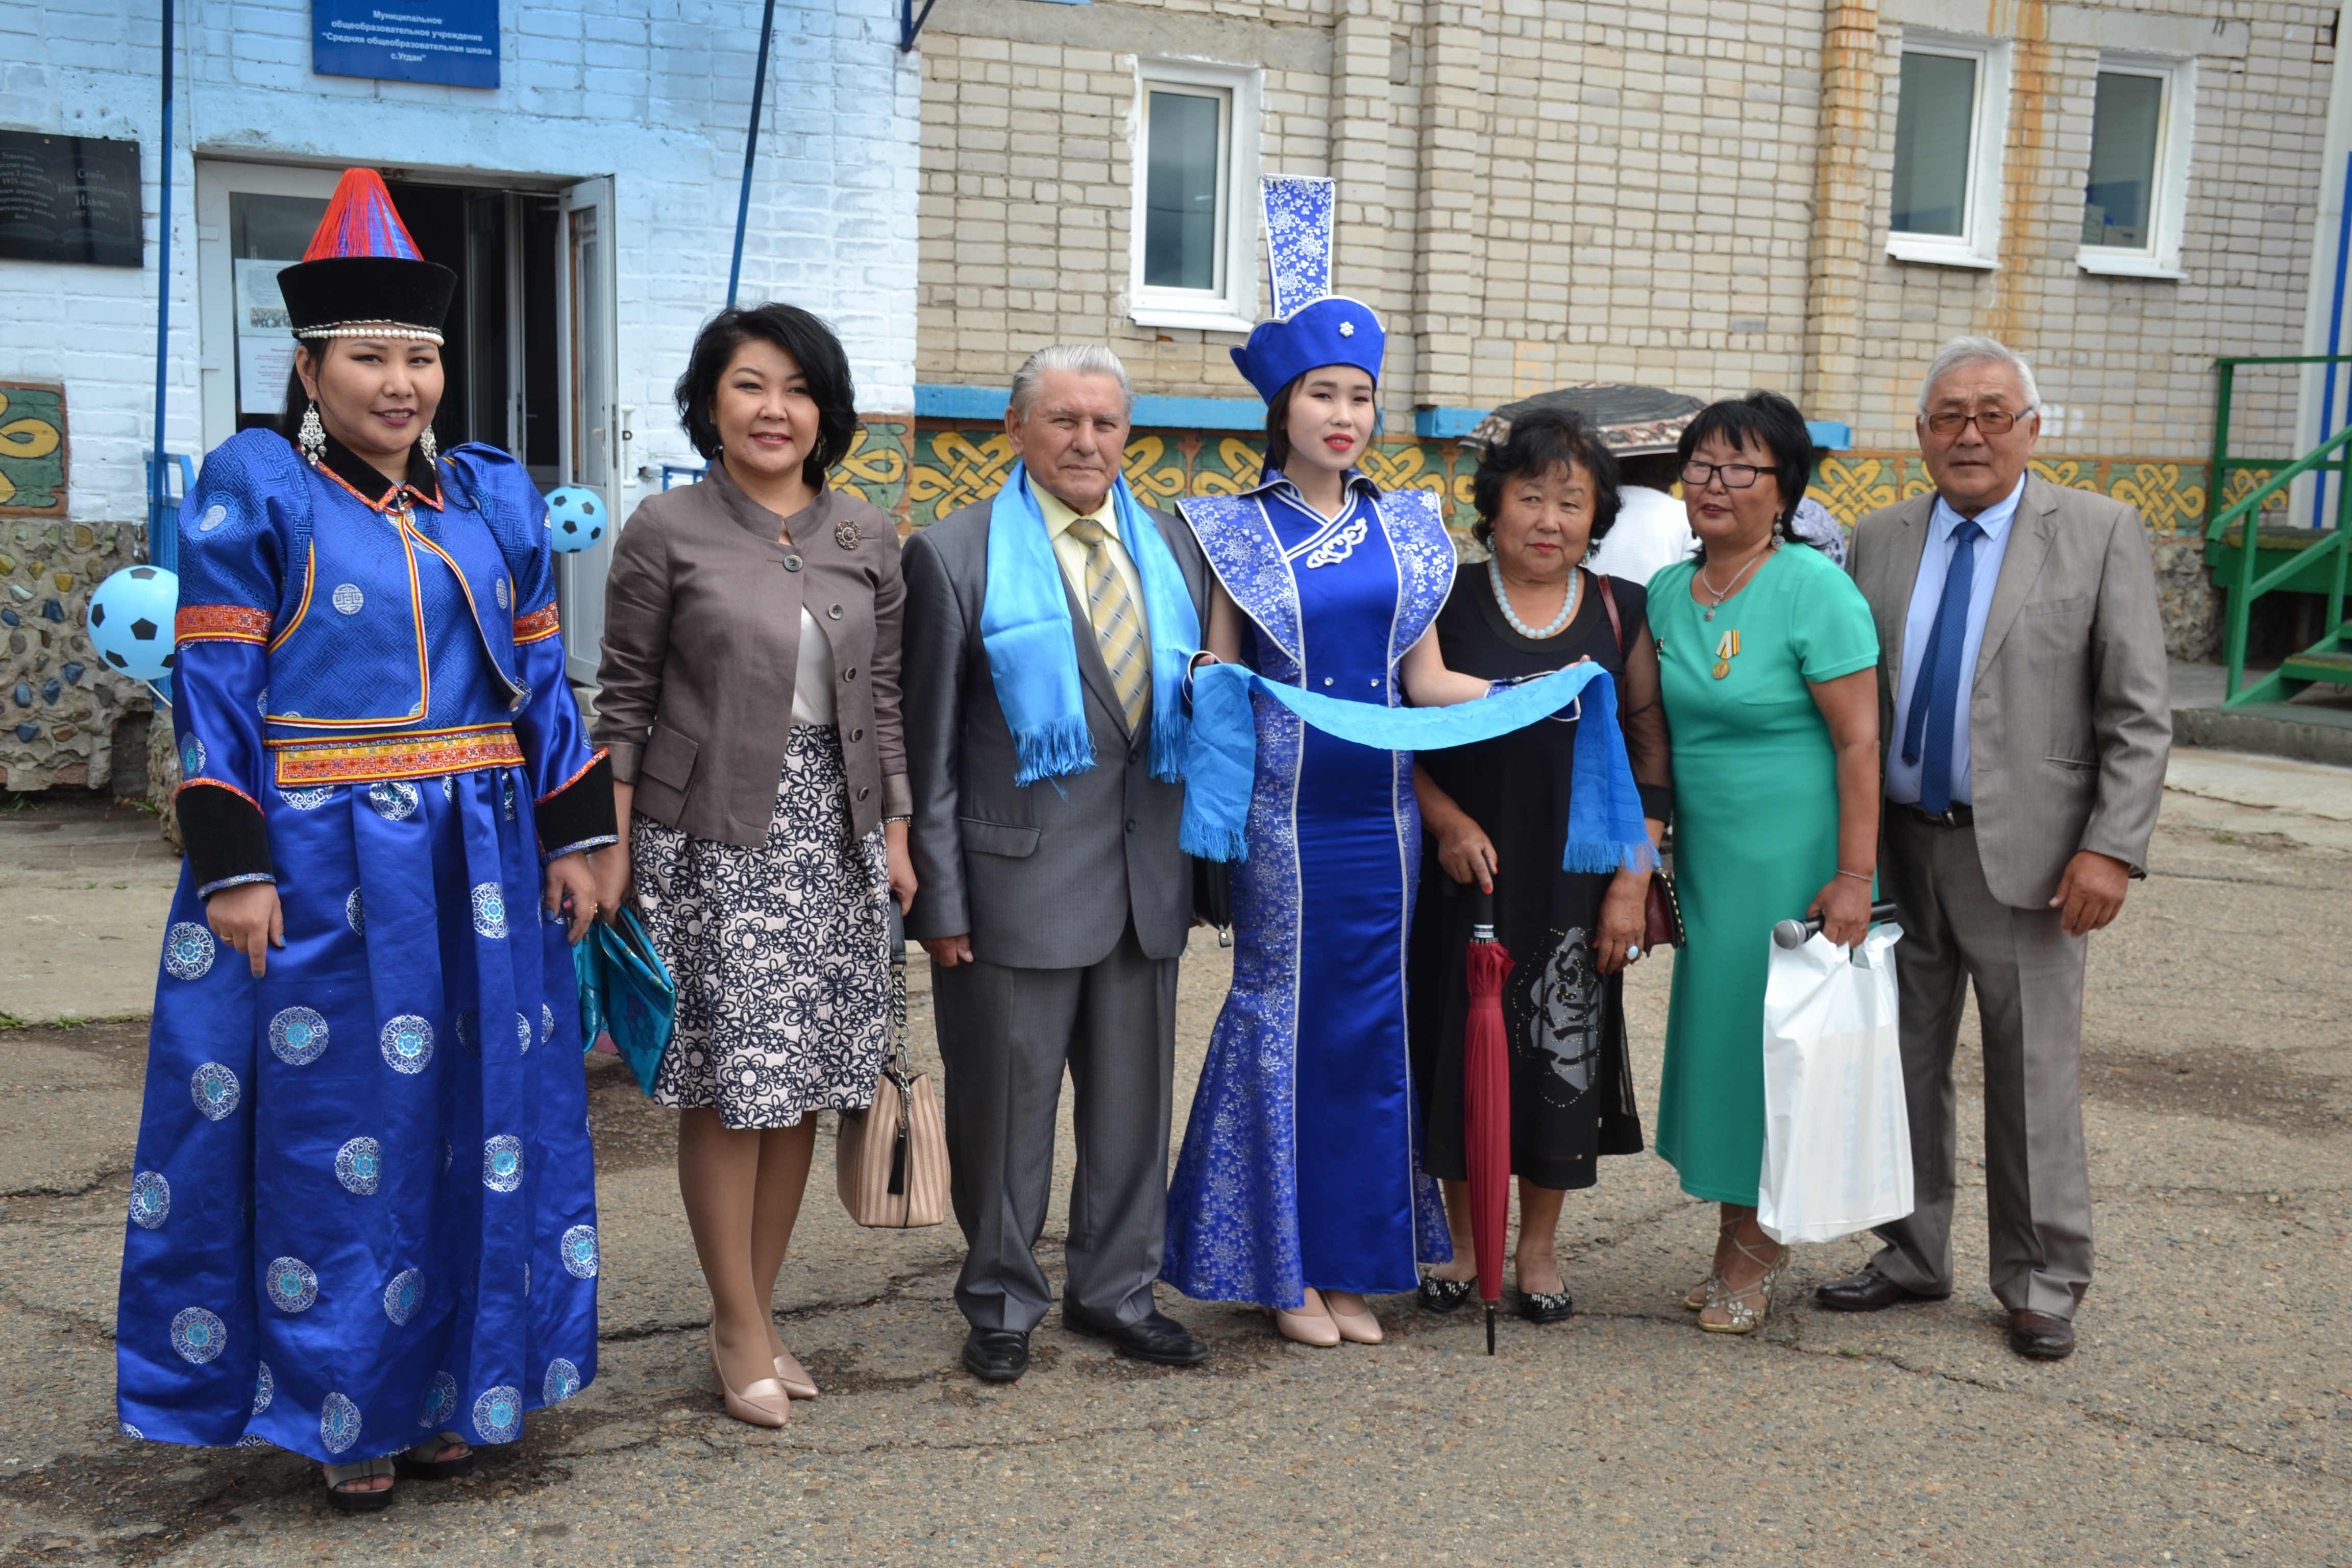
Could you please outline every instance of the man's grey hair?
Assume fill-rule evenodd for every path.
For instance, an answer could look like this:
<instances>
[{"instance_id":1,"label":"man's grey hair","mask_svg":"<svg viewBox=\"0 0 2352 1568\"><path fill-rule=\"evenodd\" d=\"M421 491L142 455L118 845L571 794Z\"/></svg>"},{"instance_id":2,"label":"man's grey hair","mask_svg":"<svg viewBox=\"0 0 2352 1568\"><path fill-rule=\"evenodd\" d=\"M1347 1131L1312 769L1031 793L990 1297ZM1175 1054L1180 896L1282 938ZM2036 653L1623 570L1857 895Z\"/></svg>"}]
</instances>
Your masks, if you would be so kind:
<instances>
[{"instance_id":1,"label":"man's grey hair","mask_svg":"<svg viewBox=\"0 0 2352 1568\"><path fill-rule=\"evenodd\" d=\"M1934 387L1940 379L1958 369L1979 364L2001 364L2011 368L2020 379L2027 408L2039 408L2042 403L2033 369L2024 356L1991 336L1964 335L1951 339L1940 348L1928 367L1918 390L1919 413L1927 413Z\"/></svg>"},{"instance_id":2,"label":"man's grey hair","mask_svg":"<svg viewBox=\"0 0 2352 1568\"><path fill-rule=\"evenodd\" d=\"M1134 399L1132 383L1126 367L1115 353L1102 343L1062 343L1043 348L1031 354L1013 376L1008 406L1014 416L1025 422L1035 405L1044 375L1051 372L1107 375L1117 380L1124 398L1124 416L1131 420Z\"/></svg>"}]
</instances>

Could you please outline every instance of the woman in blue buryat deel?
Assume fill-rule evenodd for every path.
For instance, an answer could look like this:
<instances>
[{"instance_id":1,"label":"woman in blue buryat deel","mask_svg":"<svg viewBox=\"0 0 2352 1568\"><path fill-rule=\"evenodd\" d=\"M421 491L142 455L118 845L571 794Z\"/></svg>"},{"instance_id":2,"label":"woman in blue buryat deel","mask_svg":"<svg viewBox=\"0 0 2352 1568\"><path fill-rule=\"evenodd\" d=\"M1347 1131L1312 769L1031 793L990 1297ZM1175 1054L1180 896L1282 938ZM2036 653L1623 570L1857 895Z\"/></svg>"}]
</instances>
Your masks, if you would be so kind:
<instances>
[{"instance_id":1,"label":"woman in blue buryat deel","mask_svg":"<svg viewBox=\"0 0 2352 1568\"><path fill-rule=\"evenodd\" d=\"M321 1462L331 1503L354 1511L388 1505L395 1475L438 1479L471 1468L470 1445L515 1441L526 1410L568 1399L594 1376L597 1243L575 984L568 950L595 914L587 852L614 840L612 786L566 683L543 502L511 457L475 445L436 458L429 427L444 384L438 345L455 275L421 258L373 171L347 172L304 261L279 276L299 348L284 433L247 430L214 451L182 509L174 723L183 776L175 803L187 854L163 945L118 1310L118 1409L125 1436L200 1446L272 1444Z\"/></svg>"},{"instance_id":2,"label":"woman in blue buryat deel","mask_svg":"<svg viewBox=\"0 0 2352 1568\"><path fill-rule=\"evenodd\" d=\"M1419 1263L1448 1260L1452 1250L1436 1186L1418 1167L1416 1103L1407 1057L1402 964L1422 838L1409 752L1375 750L1312 729L1280 703L1256 700L1257 769L1246 822L1247 857L1233 867L1236 949L1234 985L1216 1026L1171 1189L1164 1279L1195 1299L1250 1300L1274 1310L1279 1331L1304 1343L1378 1342L1382 1332L1364 1297L1416 1289ZM1233 357L1269 405L1267 459L1260 485L1242 496L1180 502L1218 579L1207 636L1210 653L1316 693L1383 707L1446 705L1486 696L1487 682L1447 671L1429 630L1453 583L1455 556L1434 495L1381 489L1355 467L1373 434L1384 331L1370 309L1329 292L1332 182L1271 177L1264 183L1276 312Z\"/></svg>"}]
</instances>

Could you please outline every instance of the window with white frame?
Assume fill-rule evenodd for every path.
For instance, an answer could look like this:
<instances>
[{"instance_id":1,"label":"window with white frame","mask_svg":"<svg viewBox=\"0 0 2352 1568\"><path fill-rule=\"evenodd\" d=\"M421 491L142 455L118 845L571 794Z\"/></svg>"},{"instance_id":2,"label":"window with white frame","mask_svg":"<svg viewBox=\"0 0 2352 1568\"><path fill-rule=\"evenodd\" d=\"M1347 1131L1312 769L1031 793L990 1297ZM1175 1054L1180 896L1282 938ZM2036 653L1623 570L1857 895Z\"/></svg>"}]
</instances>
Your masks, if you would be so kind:
<instances>
[{"instance_id":1,"label":"window with white frame","mask_svg":"<svg viewBox=\"0 0 2352 1568\"><path fill-rule=\"evenodd\" d=\"M1129 315L1139 324L1246 332L1255 318L1255 194L1258 174L1260 73L1256 68L1145 58L1139 62L1139 88L1133 124L1133 205L1130 241Z\"/></svg>"},{"instance_id":2,"label":"window with white frame","mask_svg":"<svg viewBox=\"0 0 2352 1568\"><path fill-rule=\"evenodd\" d=\"M2095 81L2091 151L2077 264L2085 270L2120 275L2178 279L2190 142L2194 61L2102 56Z\"/></svg>"},{"instance_id":3,"label":"window with white frame","mask_svg":"<svg viewBox=\"0 0 2352 1568\"><path fill-rule=\"evenodd\" d=\"M1906 31L1898 75L1895 154L1889 216L1888 255L1901 260L1988 268L1998 266L2001 161L2009 94L2008 46L2000 40L1949 38Z\"/></svg>"}]
</instances>

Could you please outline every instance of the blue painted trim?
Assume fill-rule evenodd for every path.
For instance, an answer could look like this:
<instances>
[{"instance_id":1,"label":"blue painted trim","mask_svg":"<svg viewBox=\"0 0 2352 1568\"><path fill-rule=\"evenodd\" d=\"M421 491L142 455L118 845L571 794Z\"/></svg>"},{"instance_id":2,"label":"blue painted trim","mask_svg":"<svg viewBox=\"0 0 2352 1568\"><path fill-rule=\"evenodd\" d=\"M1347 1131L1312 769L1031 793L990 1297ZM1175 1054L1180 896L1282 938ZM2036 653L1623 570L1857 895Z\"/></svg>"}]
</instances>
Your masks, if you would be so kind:
<instances>
[{"instance_id":1,"label":"blue painted trim","mask_svg":"<svg viewBox=\"0 0 2352 1568\"><path fill-rule=\"evenodd\" d=\"M1842 422L1829 421L1808 421L1807 426L1812 443L1816 448L1835 452L1851 451L1853 444L1852 426Z\"/></svg>"},{"instance_id":2,"label":"blue painted trim","mask_svg":"<svg viewBox=\"0 0 2352 1568\"><path fill-rule=\"evenodd\" d=\"M1433 406L1415 409L1414 432L1417 437L1428 439L1456 439L1468 436L1487 415L1488 410L1473 408Z\"/></svg>"},{"instance_id":3,"label":"blue painted trim","mask_svg":"<svg viewBox=\"0 0 2352 1568\"><path fill-rule=\"evenodd\" d=\"M1260 432L1265 426L1265 406L1255 398L1221 398L1146 395L1136 398L1132 422L1136 427L1205 429ZM1002 388L919 383L915 389L915 416L929 418L1000 421L1006 412L1009 394ZM1080 0L1046 0L1050 3L1084 3Z\"/></svg>"}]
</instances>

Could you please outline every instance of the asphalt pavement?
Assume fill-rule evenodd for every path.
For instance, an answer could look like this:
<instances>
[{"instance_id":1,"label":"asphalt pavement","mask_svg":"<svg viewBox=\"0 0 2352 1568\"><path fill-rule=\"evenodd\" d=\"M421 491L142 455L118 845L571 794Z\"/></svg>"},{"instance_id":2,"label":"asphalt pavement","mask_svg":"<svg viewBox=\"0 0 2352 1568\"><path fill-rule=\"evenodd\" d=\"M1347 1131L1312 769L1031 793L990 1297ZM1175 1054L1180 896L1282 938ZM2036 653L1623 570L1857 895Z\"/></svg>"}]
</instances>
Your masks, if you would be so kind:
<instances>
[{"instance_id":1,"label":"asphalt pavement","mask_svg":"<svg viewBox=\"0 0 2352 1568\"><path fill-rule=\"evenodd\" d=\"M829 1137L776 1301L782 1331L825 1391L775 1432L723 1415L701 1342L707 1312L672 1176L673 1125L610 1060L590 1063L600 1164L603 1342L597 1380L457 1483L406 1484L387 1513L345 1518L325 1508L313 1468L272 1449L174 1449L115 1435L110 1330L157 935L175 865L138 815L33 806L0 822L0 1564L546 1563L1280 1563L1338 1561L1478 1564L2163 1563L2352 1563L2352 1320L2344 1291L2352 1159L2352 771L2211 752L2176 752L2151 877L2092 950L2084 1074L2099 1265L2073 1360L2045 1366L2011 1357L1984 1271L1981 1169L1962 1167L1959 1290L1949 1301L1852 1318L1812 1309L1805 1293L1868 1256L1862 1241L1804 1247L1767 1326L1750 1340L1701 1334L1676 1298L1704 1273L1713 1221L1652 1154L1605 1162L1599 1188L1569 1198L1559 1239L1579 1316L1540 1330L1507 1317L1492 1360L1474 1312L1432 1318L1403 1296L1377 1302L1389 1342L1319 1352L1286 1343L1251 1309L1162 1298L1214 1348L1201 1370L1146 1368L1047 1322L1022 1384L983 1388L957 1369L954 1227L887 1234L852 1226L831 1194ZM1229 956L1196 936L1181 995L1178 1126L1229 971ZM1636 1071L1653 1117L1670 959L1639 964L1630 992ZM1962 1078L1963 1151L1978 1146L1973 1068ZM918 1054L932 1051L918 964ZM1058 1202L1042 1251L1057 1275Z\"/></svg>"}]
</instances>

